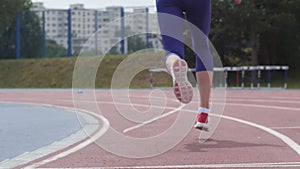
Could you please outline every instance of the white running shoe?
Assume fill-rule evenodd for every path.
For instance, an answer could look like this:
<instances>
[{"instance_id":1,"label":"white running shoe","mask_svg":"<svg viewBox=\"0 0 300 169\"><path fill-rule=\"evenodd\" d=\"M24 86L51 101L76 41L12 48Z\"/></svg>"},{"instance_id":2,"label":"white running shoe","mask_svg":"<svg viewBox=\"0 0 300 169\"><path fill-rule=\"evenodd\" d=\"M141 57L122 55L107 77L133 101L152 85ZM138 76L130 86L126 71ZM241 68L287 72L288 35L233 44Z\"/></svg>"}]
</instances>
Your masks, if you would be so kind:
<instances>
[{"instance_id":1,"label":"white running shoe","mask_svg":"<svg viewBox=\"0 0 300 169\"><path fill-rule=\"evenodd\" d=\"M187 76L188 66L185 60L181 59L177 59L179 60L176 60L171 68L171 73L173 80L173 85L174 93L178 100L183 103L186 104L190 103L193 97L193 88L191 84L188 80Z\"/></svg>"}]
</instances>

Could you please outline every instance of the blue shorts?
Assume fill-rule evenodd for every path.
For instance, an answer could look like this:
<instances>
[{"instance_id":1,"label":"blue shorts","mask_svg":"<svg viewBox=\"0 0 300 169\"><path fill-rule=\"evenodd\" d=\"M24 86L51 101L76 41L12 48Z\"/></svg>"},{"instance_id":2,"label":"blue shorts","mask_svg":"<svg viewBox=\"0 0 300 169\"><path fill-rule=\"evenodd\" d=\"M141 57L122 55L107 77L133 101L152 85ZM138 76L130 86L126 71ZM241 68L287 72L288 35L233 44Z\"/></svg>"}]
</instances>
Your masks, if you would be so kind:
<instances>
[{"instance_id":1,"label":"blue shorts","mask_svg":"<svg viewBox=\"0 0 300 169\"><path fill-rule=\"evenodd\" d=\"M175 54L184 59L184 40L183 36L184 28L184 21L187 20L189 24L188 25L192 36L193 50L196 54L196 71L213 71L213 59L209 48L209 44L208 35L210 30L211 18L211 0L156 0L157 9L158 15L158 19L162 36L165 52L166 50L166 58L171 54Z\"/></svg>"}]
</instances>

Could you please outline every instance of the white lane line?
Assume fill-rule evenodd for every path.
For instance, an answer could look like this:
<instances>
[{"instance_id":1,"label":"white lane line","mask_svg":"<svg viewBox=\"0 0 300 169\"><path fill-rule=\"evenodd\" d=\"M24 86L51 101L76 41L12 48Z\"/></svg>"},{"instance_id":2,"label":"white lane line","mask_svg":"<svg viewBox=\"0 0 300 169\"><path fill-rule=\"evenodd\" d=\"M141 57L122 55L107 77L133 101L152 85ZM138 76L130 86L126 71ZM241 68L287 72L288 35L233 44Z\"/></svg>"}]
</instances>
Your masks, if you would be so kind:
<instances>
[{"instance_id":1,"label":"white lane line","mask_svg":"<svg viewBox=\"0 0 300 169\"><path fill-rule=\"evenodd\" d=\"M182 108L186 106L184 104L179 107L173 110L163 114L163 115L158 116L154 118L139 124L128 128L123 130L123 133L126 133L133 130L141 127L151 123L155 121L163 118L173 114L178 111L182 109Z\"/></svg>"},{"instance_id":2,"label":"white lane line","mask_svg":"<svg viewBox=\"0 0 300 169\"><path fill-rule=\"evenodd\" d=\"M276 137L280 136L284 136L285 137L289 139L282 139L280 140L282 140L286 143L294 150L297 152L298 152L300 151L296 151L293 147L294 145L296 148L296 149L300 146L296 143L297 144L293 144L294 142L292 141L287 143L287 142L285 141L290 139L287 137L279 133ZM238 106L253 107L262 108L266 108L266 107L266 106L260 105L259 106L255 105L243 104L228 104L231 105ZM268 106L267 105L267 108L278 109L284 109L296 111L294 110L300 110L297 108L282 107L274 106ZM141 106L147 106L149 105L133 104L132 105L138 106L136 105ZM267 132L274 135L274 133L278 133L279 132L274 131L272 132ZM106 103L114 104L118 104L120 103L104 102ZM186 111L190 111L194 112L194 110L184 110ZM265 128L259 128L262 129L270 129L263 126ZM258 128L260 127L254 126L252 126ZM103 103L103 102L99 102L102 103ZM120 104L122 104L121 102ZM229 118L231 118L230 116ZM241 119L237 119L239 120ZM240 122L242 121L238 121ZM244 122L246 122L245 120ZM252 124L254 124L253 122ZM270 130L272 130L271 128Z\"/></svg>"},{"instance_id":3,"label":"white lane line","mask_svg":"<svg viewBox=\"0 0 300 169\"><path fill-rule=\"evenodd\" d=\"M288 127L271 127L269 128L276 129L300 129L300 126L292 126Z\"/></svg>"},{"instance_id":4,"label":"white lane line","mask_svg":"<svg viewBox=\"0 0 300 169\"><path fill-rule=\"evenodd\" d=\"M226 107L227 105L232 106L236 106L249 107L262 108L267 109L265 108L272 109L286 110L293 111L300 111L300 108L290 107L275 106L263 105L258 105L248 104L232 103L226 103Z\"/></svg>"},{"instance_id":5,"label":"white lane line","mask_svg":"<svg viewBox=\"0 0 300 169\"><path fill-rule=\"evenodd\" d=\"M226 103L226 105L234 105L246 107L250 107L265 108L287 110L296 111L300 111L300 108L294 107L273 106L267 105L255 105L251 104L233 103ZM241 101L245 101L250 102L248 101L255 102L270 102L274 101L271 99L265 100L247 99L246 99L237 99ZM119 103L111 101L97 101L97 103L108 104L114 104L116 103L122 105L129 105L126 103ZM295 103L294 101L281 101L275 100L276 102L281 103ZM133 104L131 105L145 107L149 107L150 105L140 104ZM15 100L33 101L37 101L34 99L17 99ZM63 99L59 99L59 101L65 102L69 102L73 100ZM95 103L95 101L87 100L80 100L80 102L88 102ZM162 107L160 106L151 105L152 106L160 108ZM175 107L167 107L172 109ZM226 100L229 99L230 101L230 98L226 98ZM217 100L219 99L214 99ZM212 101L214 101L213 99ZM295 102L297 103L299 102Z\"/></svg>"},{"instance_id":6,"label":"white lane line","mask_svg":"<svg viewBox=\"0 0 300 169\"><path fill-rule=\"evenodd\" d=\"M100 138L109 128L109 122L107 119L100 115L86 110L77 110L79 111L94 115L95 116L99 118L103 121L103 125L101 129L94 135L91 138L68 150L58 154L54 156L44 160L30 165L25 167L25 169L30 169L35 168L57 160L61 158L65 157L73 153L78 151L94 142L96 140Z\"/></svg>"},{"instance_id":7,"label":"white lane line","mask_svg":"<svg viewBox=\"0 0 300 169\"><path fill-rule=\"evenodd\" d=\"M250 122L227 116L228 118L232 118L231 120L255 127L265 131L271 134L280 139L290 147L299 155L300 155L300 147L298 144L288 137L270 128ZM300 111L300 109L298 108L283 107L277 106L258 105L246 104L230 103L226 103L226 105L233 106L253 107L258 108L264 108L277 109L295 111ZM98 102L101 103L116 104L120 104L129 105L125 103L120 103L114 102L116 103L110 102ZM132 104L130 105L141 106L147 106L149 105L136 104ZM211 115L219 117L223 117L222 116L211 113ZM186 110L184 111L194 112L194 110ZM136 129L140 127L131 126L134 127ZM161 119L162 117L159 118L155 120L157 120ZM170 113L167 115L171 115L173 113ZM88 101L87 101L85 102L90 102ZM168 116L163 116L166 117Z\"/></svg>"},{"instance_id":8,"label":"white lane line","mask_svg":"<svg viewBox=\"0 0 300 169\"><path fill-rule=\"evenodd\" d=\"M59 141L56 141L49 145L40 148L31 152L26 152L11 159L3 160L5 161L0 162L0 169L4 167L5 168L11 168L24 164L29 163L29 162L40 158L45 156L63 149L85 139L95 132L99 125L98 123L94 123L96 120L94 117L85 113L78 111L76 114L83 118L87 123L78 131L75 133ZM3 102L1 101L0 103L17 104L28 105L46 107L61 109L75 113L75 112L73 108L58 106L46 104L29 103L21 102ZM94 125L90 125L92 122L93 124Z\"/></svg>"},{"instance_id":9,"label":"white lane line","mask_svg":"<svg viewBox=\"0 0 300 169\"><path fill-rule=\"evenodd\" d=\"M237 122L260 129L276 137L281 140L285 143L291 148L300 156L300 146L294 141L290 138L270 128L255 123L240 119L228 116L211 113L212 116L219 117L229 120ZM279 109L282 107L274 106L266 106L258 105L240 104L235 104L229 103L229 105L240 106L247 106L259 108L266 108ZM140 125L136 125L131 127L131 130L136 129L140 127ZM291 108L285 107L285 109L290 110L294 110L292 111L299 110L296 108ZM160 116L155 119L158 120L162 118L167 117L167 115L165 116ZM192 112L196 112L193 110L182 109L185 111ZM173 114L177 111L167 114L169 115Z\"/></svg>"},{"instance_id":10,"label":"white lane line","mask_svg":"<svg viewBox=\"0 0 300 169\"><path fill-rule=\"evenodd\" d=\"M212 116L219 117L223 117L223 118L227 117L228 120L230 120L238 122L244 124L249 125L253 127L258 128L280 139L285 143L291 148L300 156L300 146L294 141L288 137L270 128L257 124L244 120L239 119L227 116L224 116L216 114L211 113ZM296 108L284 107L277 106L259 105L246 104L230 103L226 103L226 105L233 106L253 107L258 108L262 108L277 109L293 111L300 111L300 108ZM158 120L162 118L166 117L175 113L177 111L170 113L169 111L168 115L156 117L155 120ZM137 129L145 125L145 124L141 123L144 124L140 126L140 124L130 127L131 130ZM137 104L133 104L131 105L140 106L144 106L146 105ZM194 110L188 110L184 109L184 111L195 112ZM120 103L114 102L116 103L109 103L112 104L123 104L125 103ZM153 120L148 120L151 121L155 121ZM104 102L99 102L102 103Z\"/></svg>"},{"instance_id":11,"label":"white lane line","mask_svg":"<svg viewBox=\"0 0 300 169\"><path fill-rule=\"evenodd\" d=\"M244 120L243 120L236 118L223 115L222 118L229 120L235 121L240 123L248 125L262 130L280 139L285 143L291 148L300 156L300 146L294 141L290 138L270 128L254 123Z\"/></svg>"},{"instance_id":12,"label":"white lane line","mask_svg":"<svg viewBox=\"0 0 300 169\"><path fill-rule=\"evenodd\" d=\"M270 99L275 100L296 100L294 101L300 100L300 97L296 96L292 97L288 96L290 97L286 96L288 97L280 97L272 96L272 98ZM241 98L245 99L243 98L250 99L255 99L253 100L258 99L259 99L263 98L261 96L253 97L252 97L248 95L245 96L247 97L235 96L231 96L228 98ZM250 92L249 94L251 94ZM280 94L279 92L278 94ZM270 94L269 96L271 96Z\"/></svg>"},{"instance_id":13,"label":"white lane line","mask_svg":"<svg viewBox=\"0 0 300 169\"><path fill-rule=\"evenodd\" d=\"M196 168L276 168L300 167L300 162L281 162L277 163L247 163L227 164L213 164L193 165L174 165L154 166L131 166L107 167L90 167L76 168L72 168L75 169L171 169L178 168L176 169ZM68 169L66 168L54 168L57 169ZM45 168L37 168L40 169L47 169Z\"/></svg>"},{"instance_id":14,"label":"white lane line","mask_svg":"<svg viewBox=\"0 0 300 169\"><path fill-rule=\"evenodd\" d=\"M267 100L259 99L238 99L226 98L226 101L239 101L243 102L241 101L250 102L263 102L267 103L265 102L274 103L287 103L296 104L294 103L299 104L300 102L300 101L296 101L280 100L275 100L271 99ZM217 98L216 100L218 100Z\"/></svg>"},{"instance_id":15,"label":"white lane line","mask_svg":"<svg viewBox=\"0 0 300 169\"><path fill-rule=\"evenodd\" d=\"M267 108L274 109L288 110L295 111L300 111L300 108L292 107L275 106L265 105L255 105L251 104L233 103L226 103L226 105L231 105L235 106L235 105L239 106L248 107ZM113 104L128 105L128 103L124 103L109 101L97 101L97 103L104 104ZM150 105L141 104L137 104L133 103L131 104L135 106L145 107L149 107ZM80 102L93 103L95 103L95 101L87 100L80 100ZM18 102L18 100L29 101L37 101L34 99L16 99ZM71 102L72 100L63 99L59 99L58 101L67 102ZM156 108L161 108L161 106L159 106L151 105L152 106ZM46 105L47 107L47 104L45 104L41 103L36 105ZM176 107L165 107L168 108L173 109ZM247 101L257 101L255 100L244 100ZM282 102L285 103L294 103L292 102ZM264 100L259 101L262 102L264 102Z\"/></svg>"}]
</instances>

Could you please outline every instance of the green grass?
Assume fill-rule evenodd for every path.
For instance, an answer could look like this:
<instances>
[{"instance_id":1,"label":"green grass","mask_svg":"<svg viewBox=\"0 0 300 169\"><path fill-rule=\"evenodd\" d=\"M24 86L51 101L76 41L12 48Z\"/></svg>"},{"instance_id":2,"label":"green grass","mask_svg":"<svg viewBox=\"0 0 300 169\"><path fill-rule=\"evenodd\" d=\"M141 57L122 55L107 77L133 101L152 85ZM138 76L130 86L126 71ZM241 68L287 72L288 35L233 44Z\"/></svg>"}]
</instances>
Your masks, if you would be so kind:
<instances>
[{"instance_id":1,"label":"green grass","mask_svg":"<svg viewBox=\"0 0 300 169\"><path fill-rule=\"evenodd\" d=\"M71 87L72 81L72 71L74 67L75 62L75 58L57 58L53 59L37 59L15 60L0 60L0 87L3 88L66 88Z\"/></svg>"},{"instance_id":2,"label":"green grass","mask_svg":"<svg viewBox=\"0 0 300 169\"><path fill-rule=\"evenodd\" d=\"M6 60L0 60L0 88L72 88L72 81L73 73L77 57L73 57L71 58L36 59ZM127 56L114 55L110 56L105 56L98 68L95 80L95 88L111 88L112 78L117 68L120 64ZM150 88L150 73L146 69L136 74L132 80L122 76L117 80L123 80L124 84L117 84L117 87L122 88L126 88L125 84L129 79L131 88ZM154 86L165 87L170 87L172 82L170 76L165 73L153 73L154 81ZM288 86L289 89L300 89L300 77L289 73ZM138 56L120 71L126 74L132 70L130 68L136 69L130 65L145 65L144 61L138 59ZM280 73L272 75L272 87L283 87L283 75ZM84 63L85 66L96 65L94 63L99 60L97 58L88 57ZM267 86L266 79L262 79L262 86ZM230 86L235 86L235 80L231 79ZM148 60L154 60L154 62L149 64L162 64L154 59ZM82 77L87 76L89 72L87 72ZM249 85L249 78L248 80L246 85ZM155 65L158 67L163 67L160 65ZM148 57L153 57L153 53L151 56L145 56Z\"/></svg>"},{"instance_id":3,"label":"green grass","mask_svg":"<svg viewBox=\"0 0 300 169\"><path fill-rule=\"evenodd\" d=\"M0 88L72 88L72 81L73 73L77 57L73 57L71 58L64 58L42 59L32 59L10 60L0 60ZM112 77L115 71L118 66L127 56L114 55L112 56L106 56L102 61L98 69L97 74L95 80L95 84L96 88L111 88ZM133 79L130 84L131 88L150 88L150 74L147 69L137 74ZM154 75L156 85L163 86L170 86L171 80L170 76L165 73L160 73ZM97 61L99 58L88 58L84 64L88 66L93 62Z\"/></svg>"}]
</instances>

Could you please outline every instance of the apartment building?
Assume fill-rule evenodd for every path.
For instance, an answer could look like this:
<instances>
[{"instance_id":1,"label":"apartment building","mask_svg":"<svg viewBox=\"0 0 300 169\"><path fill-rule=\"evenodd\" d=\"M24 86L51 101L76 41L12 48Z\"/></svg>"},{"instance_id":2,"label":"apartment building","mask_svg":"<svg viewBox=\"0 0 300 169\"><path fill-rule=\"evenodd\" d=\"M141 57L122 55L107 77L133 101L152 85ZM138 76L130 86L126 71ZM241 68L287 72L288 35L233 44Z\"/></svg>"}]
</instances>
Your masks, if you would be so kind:
<instances>
[{"instance_id":1,"label":"apartment building","mask_svg":"<svg viewBox=\"0 0 300 169\"><path fill-rule=\"evenodd\" d=\"M97 47L100 53L105 53L110 50L112 46L115 46L117 50L121 51L121 44L119 43L121 40L121 29L122 25L121 18L123 7L117 6L106 7L105 9L88 9L84 8L84 4L70 4L71 14L71 24L73 48L73 52L79 52L82 48L91 49ZM45 13L45 28L47 39L55 40L59 44L67 48L68 44L68 10L54 9L47 9L42 2L35 2L32 11L36 12L41 18L43 10ZM157 23L156 14L152 13L147 13L146 8L140 8L138 9L133 9L133 11L124 13L126 22L124 22L126 30L136 33L143 33L147 30L153 30L160 31ZM153 47L158 48L162 47L158 38L149 40ZM127 42L125 39L124 43L125 45L124 52L127 53ZM137 14L135 15L139 17L126 17ZM85 44L88 40L88 45ZM147 22L149 23L147 27Z\"/></svg>"}]
</instances>

